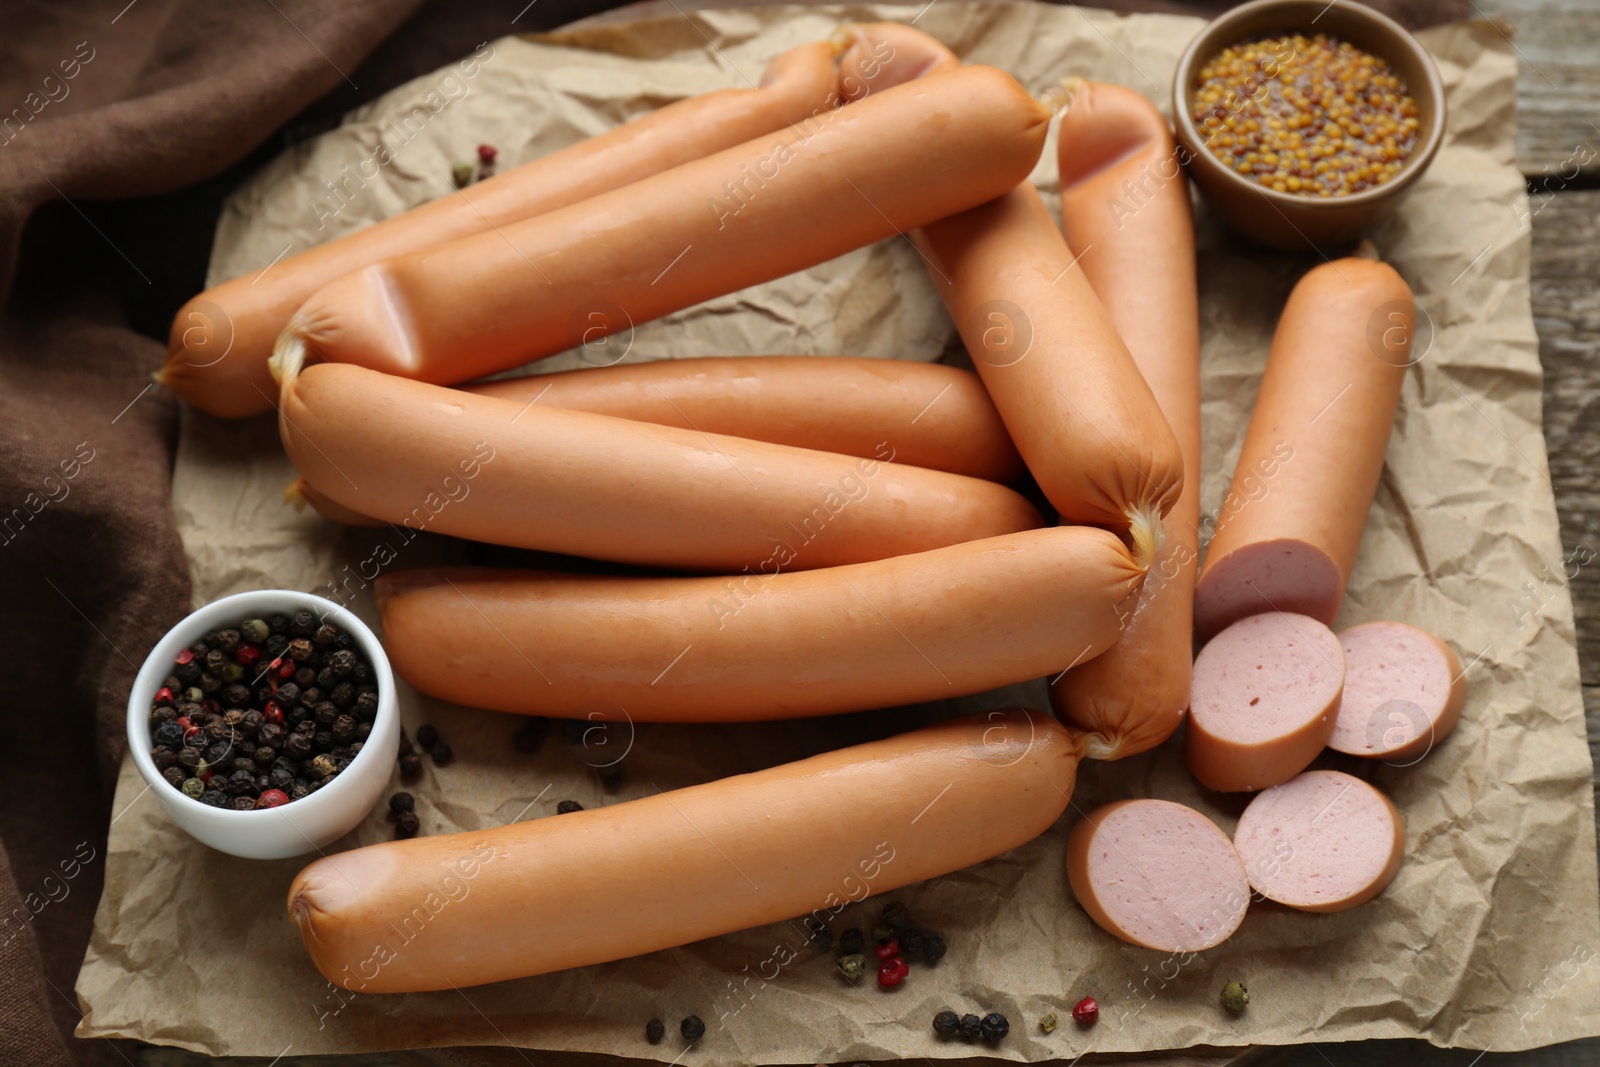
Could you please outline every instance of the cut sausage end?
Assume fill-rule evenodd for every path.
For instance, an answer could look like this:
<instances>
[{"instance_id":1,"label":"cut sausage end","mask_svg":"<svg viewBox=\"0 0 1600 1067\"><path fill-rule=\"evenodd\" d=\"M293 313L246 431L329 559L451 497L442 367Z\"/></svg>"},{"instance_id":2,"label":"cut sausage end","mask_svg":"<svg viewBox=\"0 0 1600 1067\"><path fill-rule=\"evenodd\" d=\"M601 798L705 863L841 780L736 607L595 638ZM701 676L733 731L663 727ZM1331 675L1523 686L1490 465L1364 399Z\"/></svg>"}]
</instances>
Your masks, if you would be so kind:
<instances>
[{"instance_id":1,"label":"cut sausage end","mask_svg":"<svg viewBox=\"0 0 1600 1067\"><path fill-rule=\"evenodd\" d=\"M1308 616L1326 625L1331 624L1342 600L1345 578L1337 563L1319 548L1300 540L1282 539L1246 544L1214 561L1208 558L1195 590L1195 628L1202 641L1246 617L1264 612L1283 611Z\"/></svg>"},{"instance_id":2,"label":"cut sausage end","mask_svg":"<svg viewBox=\"0 0 1600 1067\"><path fill-rule=\"evenodd\" d=\"M1346 681L1337 722L1328 746L1340 752L1367 758L1416 761L1452 731L1458 721L1465 698L1465 681L1458 657L1443 641L1421 630L1397 622L1374 622L1349 628L1338 636L1346 658Z\"/></svg>"},{"instance_id":3,"label":"cut sausage end","mask_svg":"<svg viewBox=\"0 0 1600 1067\"><path fill-rule=\"evenodd\" d=\"M1336 724L1345 677L1344 655L1338 639L1318 620L1299 614L1276 612L1241 619L1204 646L1195 662L1185 758L1191 772L1206 787L1225 792L1261 790L1287 781L1310 764L1327 744Z\"/></svg>"},{"instance_id":4,"label":"cut sausage end","mask_svg":"<svg viewBox=\"0 0 1600 1067\"><path fill-rule=\"evenodd\" d=\"M1226 835L1200 813L1177 803L1152 799L1113 802L1083 817L1068 837L1067 872L1074 894L1091 918L1106 931L1134 944L1163 951L1198 951L1213 947L1229 937L1241 924L1249 903L1249 888L1243 863Z\"/></svg>"},{"instance_id":5,"label":"cut sausage end","mask_svg":"<svg viewBox=\"0 0 1600 1067\"><path fill-rule=\"evenodd\" d=\"M1404 821L1391 801L1374 787L1350 775L1334 771L1311 771L1263 792L1253 800L1241 816L1233 839L1252 887L1267 898L1297 909L1329 913L1356 907L1378 896L1395 876L1403 860L1405 844Z\"/></svg>"}]
</instances>

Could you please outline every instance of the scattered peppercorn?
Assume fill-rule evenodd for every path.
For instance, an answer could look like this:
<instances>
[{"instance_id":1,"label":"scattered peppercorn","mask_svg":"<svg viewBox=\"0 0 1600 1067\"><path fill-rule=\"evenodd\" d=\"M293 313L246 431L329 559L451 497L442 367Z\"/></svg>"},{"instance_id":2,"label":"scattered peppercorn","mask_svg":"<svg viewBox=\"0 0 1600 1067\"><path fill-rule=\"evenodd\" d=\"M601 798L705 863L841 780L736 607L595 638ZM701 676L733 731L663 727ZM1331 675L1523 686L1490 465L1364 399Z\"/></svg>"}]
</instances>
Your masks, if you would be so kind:
<instances>
[{"instance_id":1,"label":"scattered peppercorn","mask_svg":"<svg viewBox=\"0 0 1600 1067\"><path fill-rule=\"evenodd\" d=\"M421 775L422 767L422 757L414 752L400 757L398 762L401 778L405 781L413 781Z\"/></svg>"},{"instance_id":2,"label":"scattered peppercorn","mask_svg":"<svg viewBox=\"0 0 1600 1067\"><path fill-rule=\"evenodd\" d=\"M388 803L390 812L397 816L401 813L414 810L414 797L409 792L397 792L390 797Z\"/></svg>"},{"instance_id":3,"label":"scattered peppercorn","mask_svg":"<svg viewBox=\"0 0 1600 1067\"><path fill-rule=\"evenodd\" d=\"M829 951L833 944L833 935L831 929L824 923L814 918L806 920L806 926L809 939L820 951Z\"/></svg>"},{"instance_id":4,"label":"scattered peppercorn","mask_svg":"<svg viewBox=\"0 0 1600 1067\"><path fill-rule=\"evenodd\" d=\"M1243 982L1235 980L1226 984L1221 991L1221 1002L1224 1008L1231 1013L1237 1015L1244 1011L1250 1000L1248 991Z\"/></svg>"},{"instance_id":5,"label":"scattered peppercorn","mask_svg":"<svg viewBox=\"0 0 1600 1067\"><path fill-rule=\"evenodd\" d=\"M494 146L487 144L479 144L477 147L477 155L480 162L486 166L492 166L495 162L498 154L497 150Z\"/></svg>"},{"instance_id":6,"label":"scattered peppercorn","mask_svg":"<svg viewBox=\"0 0 1600 1067\"><path fill-rule=\"evenodd\" d=\"M414 811L407 810L399 813L396 818L395 839L407 839L415 837L420 829L420 820Z\"/></svg>"},{"instance_id":7,"label":"scattered peppercorn","mask_svg":"<svg viewBox=\"0 0 1600 1067\"><path fill-rule=\"evenodd\" d=\"M370 693L369 702L375 718L377 689L345 682L333 684L333 693L313 687L320 674L354 676L367 668L352 637L332 626L317 627L315 614L305 611L244 620L239 627L206 634L174 656L174 674L157 689L151 708L151 757L162 775L189 798L233 810L251 810L301 800L347 767L371 729L363 734L355 717L339 709L357 705L360 693ZM307 639L308 632L327 638L321 645ZM284 657L291 647L298 657Z\"/></svg>"},{"instance_id":8,"label":"scattered peppercorn","mask_svg":"<svg viewBox=\"0 0 1600 1067\"><path fill-rule=\"evenodd\" d=\"M463 188L473 181L475 171L473 165L467 162L459 162L452 165L451 174L452 181L456 188Z\"/></svg>"},{"instance_id":9,"label":"scattered peppercorn","mask_svg":"<svg viewBox=\"0 0 1600 1067\"><path fill-rule=\"evenodd\" d=\"M699 1040L705 1034L705 1025L699 1016L693 1014L683 1019L680 1025L680 1032L683 1037L691 1042Z\"/></svg>"},{"instance_id":10,"label":"scattered peppercorn","mask_svg":"<svg viewBox=\"0 0 1600 1067\"><path fill-rule=\"evenodd\" d=\"M442 742L438 742L431 748L431 755L436 765L441 766L449 765L453 758L453 751L449 745Z\"/></svg>"},{"instance_id":11,"label":"scattered peppercorn","mask_svg":"<svg viewBox=\"0 0 1600 1067\"><path fill-rule=\"evenodd\" d=\"M431 750L439 740L436 728L429 724L425 724L418 728L416 740L417 745L424 750Z\"/></svg>"},{"instance_id":12,"label":"scattered peppercorn","mask_svg":"<svg viewBox=\"0 0 1600 1067\"><path fill-rule=\"evenodd\" d=\"M903 904L896 900L885 905L882 912L882 922L896 932L906 929L910 924L909 914Z\"/></svg>"},{"instance_id":13,"label":"scattered peppercorn","mask_svg":"<svg viewBox=\"0 0 1600 1067\"><path fill-rule=\"evenodd\" d=\"M863 947L864 941L861 931L856 928L845 929L840 936L838 941L841 952L847 954L859 953Z\"/></svg>"},{"instance_id":14,"label":"scattered peppercorn","mask_svg":"<svg viewBox=\"0 0 1600 1067\"><path fill-rule=\"evenodd\" d=\"M557 814L566 814L585 810L583 806L578 802L574 800L561 800L557 806Z\"/></svg>"},{"instance_id":15,"label":"scattered peppercorn","mask_svg":"<svg viewBox=\"0 0 1600 1067\"><path fill-rule=\"evenodd\" d=\"M909 966L904 959L898 956L892 956L882 961L879 968L878 975L879 985L885 988L892 988L900 985L909 973Z\"/></svg>"},{"instance_id":16,"label":"scattered peppercorn","mask_svg":"<svg viewBox=\"0 0 1600 1067\"><path fill-rule=\"evenodd\" d=\"M1092 997L1083 997L1073 1008L1073 1018L1076 1023L1085 1027L1093 1026L1098 1019L1099 1011L1097 1001Z\"/></svg>"},{"instance_id":17,"label":"scattered peppercorn","mask_svg":"<svg viewBox=\"0 0 1600 1067\"><path fill-rule=\"evenodd\" d=\"M886 941L876 944L874 950L877 957L880 961L901 955L901 948L897 940L892 938Z\"/></svg>"},{"instance_id":18,"label":"scattered peppercorn","mask_svg":"<svg viewBox=\"0 0 1600 1067\"><path fill-rule=\"evenodd\" d=\"M624 778L624 768L621 760L614 763L599 766L595 768L597 778L603 787L610 789L615 788L621 784Z\"/></svg>"},{"instance_id":19,"label":"scattered peppercorn","mask_svg":"<svg viewBox=\"0 0 1600 1067\"><path fill-rule=\"evenodd\" d=\"M867 964L866 957L858 952L841 957L838 961L837 966L842 975L853 983L858 981L865 972Z\"/></svg>"},{"instance_id":20,"label":"scattered peppercorn","mask_svg":"<svg viewBox=\"0 0 1600 1067\"><path fill-rule=\"evenodd\" d=\"M958 1027L958 1031L963 1038L974 1039L981 1035L981 1019L976 1014L962 1014Z\"/></svg>"},{"instance_id":21,"label":"scattered peppercorn","mask_svg":"<svg viewBox=\"0 0 1600 1067\"><path fill-rule=\"evenodd\" d=\"M991 1043L997 1043L1007 1036L1009 1032L1009 1023L1005 1015L997 1012L991 1012L983 1017L980 1023L980 1031L984 1039Z\"/></svg>"},{"instance_id":22,"label":"scattered peppercorn","mask_svg":"<svg viewBox=\"0 0 1600 1067\"><path fill-rule=\"evenodd\" d=\"M895 934L894 930L886 924L881 922L874 925L871 931L872 940L876 943L880 944L894 938Z\"/></svg>"},{"instance_id":23,"label":"scattered peppercorn","mask_svg":"<svg viewBox=\"0 0 1600 1067\"><path fill-rule=\"evenodd\" d=\"M661 1018L651 1018L646 1025L645 1032L647 1040L650 1044L657 1044L664 1038L665 1028Z\"/></svg>"},{"instance_id":24,"label":"scattered peppercorn","mask_svg":"<svg viewBox=\"0 0 1600 1067\"><path fill-rule=\"evenodd\" d=\"M898 939L903 950L908 955L920 955L923 949L924 937L922 932L913 928L907 928L900 933Z\"/></svg>"},{"instance_id":25,"label":"scattered peppercorn","mask_svg":"<svg viewBox=\"0 0 1600 1067\"><path fill-rule=\"evenodd\" d=\"M959 1028L960 1020L954 1011L942 1010L935 1015L932 1025L936 1033L945 1038L954 1036Z\"/></svg>"},{"instance_id":26,"label":"scattered peppercorn","mask_svg":"<svg viewBox=\"0 0 1600 1067\"><path fill-rule=\"evenodd\" d=\"M1058 1024L1057 1016L1053 1013L1048 1013L1041 1017L1038 1025L1045 1034L1052 1033Z\"/></svg>"},{"instance_id":27,"label":"scattered peppercorn","mask_svg":"<svg viewBox=\"0 0 1600 1067\"><path fill-rule=\"evenodd\" d=\"M923 932L921 950L924 959L930 963L936 963L945 956L947 949L946 943L940 935L933 933Z\"/></svg>"}]
</instances>

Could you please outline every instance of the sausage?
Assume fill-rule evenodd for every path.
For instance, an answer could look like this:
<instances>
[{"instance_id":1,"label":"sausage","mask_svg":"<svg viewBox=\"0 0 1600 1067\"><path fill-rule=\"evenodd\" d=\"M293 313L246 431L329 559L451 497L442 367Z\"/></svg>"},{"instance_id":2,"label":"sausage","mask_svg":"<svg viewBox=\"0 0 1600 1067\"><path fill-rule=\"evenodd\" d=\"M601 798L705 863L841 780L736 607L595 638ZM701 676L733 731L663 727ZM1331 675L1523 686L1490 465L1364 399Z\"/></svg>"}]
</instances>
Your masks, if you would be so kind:
<instances>
[{"instance_id":1,"label":"sausage","mask_svg":"<svg viewBox=\"0 0 1600 1067\"><path fill-rule=\"evenodd\" d=\"M394 668L422 693L504 712L572 717L591 715L640 721L744 721L829 714L957 697L1039 677L1102 653L1116 638L1116 603L1136 591L1142 573L1115 535L1094 528L1058 527L1017 533L874 562L796 573L756 571L728 577L620 577L464 568L422 569L383 576L375 587L386 647Z\"/></svg>"},{"instance_id":2,"label":"sausage","mask_svg":"<svg viewBox=\"0 0 1600 1067\"><path fill-rule=\"evenodd\" d=\"M562 209L362 269L324 286L298 310L276 348L285 355L301 347L323 359L350 362L434 383L455 383L501 371L711 298L793 272L990 199L1024 178L1040 155L1051 112L1008 75L991 67L968 67L884 90L817 119L692 162Z\"/></svg>"},{"instance_id":3,"label":"sausage","mask_svg":"<svg viewBox=\"0 0 1600 1067\"><path fill-rule=\"evenodd\" d=\"M878 457L891 448L896 462L1012 484L1024 474L1021 460L981 382L970 372L947 366L909 361L825 356L793 357L760 356L697 358L593 368L467 385L467 391L514 401L597 413L714 434L722 434L861 457Z\"/></svg>"},{"instance_id":4,"label":"sausage","mask_svg":"<svg viewBox=\"0 0 1600 1067\"><path fill-rule=\"evenodd\" d=\"M960 60L950 49L930 35L906 23L878 22L843 26L832 36L833 43L839 50L839 91L846 100L858 100L870 94L927 76L952 70L960 66Z\"/></svg>"},{"instance_id":5,"label":"sausage","mask_svg":"<svg viewBox=\"0 0 1600 1067\"><path fill-rule=\"evenodd\" d=\"M1464 704L1466 684L1459 660L1451 647L1427 632L1396 622L1371 622L1346 629L1338 635L1346 660L1346 678L1339 714L1328 746L1336 751L1369 758L1416 761L1454 729Z\"/></svg>"},{"instance_id":6,"label":"sausage","mask_svg":"<svg viewBox=\"0 0 1600 1067\"><path fill-rule=\"evenodd\" d=\"M1405 831L1402 816L1388 797L1366 782L1340 771L1307 771L1254 797L1241 815L1233 838L1252 887L1264 897L1301 910L1326 913L1355 908L1379 895L1395 877L1404 859Z\"/></svg>"},{"instance_id":7,"label":"sausage","mask_svg":"<svg viewBox=\"0 0 1600 1067\"><path fill-rule=\"evenodd\" d=\"M288 891L288 910L316 967L331 982L357 993L388 993L459 988L620 959L804 915L828 923L851 902L964 868L1025 843L1049 828L1064 811L1074 786L1078 755L1072 737L1047 714L1017 710L954 718L931 727L771 768L599 808L524 821L497 828L375 844L318 859L299 873Z\"/></svg>"},{"instance_id":8,"label":"sausage","mask_svg":"<svg viewBox=\"0 0 1600 1067\"><path fill-rule=\"evenodd\" d=\"M684 100L396 216L209 289L187 303L173 319L167 361L159 379L190 404L217 416L236 417L269 411L275 390L266 364L275 340L297 307L320 287L351 271L397 256L547 212L826 113L838 103L833 45L819 42L804 44L773 59L757 88L721 90Z\"/></svg>"},{"instance_id":9,"label":"sausage","mask_svg":"<svg viewBox=\"0 0 1600 1067\"><path fill-rule=\"evenodd\" d=\"M1380 475L1407 365L1414 318L1413 294L1403 279L1388 265L1360 255L1318 265L1296 284L1279 321L1230 489L1199 575L1195 596L1196 627L1202 640L1247 614L1267 610L1293 611L1331 625L1343 597Z\"/></svg>"},{"instance_id":10,"label":"sausage","mask_svg":"<svg viewBox=\"0 0 1600 1067\"><path fill-rule=\"evenodd\" d=\"M1227 835L1197 811L1166 800L1138 799L1110 803L1081 818L1068 836L1066 872L1075 897L1094 922L1111 934L1136 945L1168 952L1197 952L1224 942L1241 924L1251 899L1243 865Z\"/></svg>"},{"instance_id":11,"label":"sausage","mask_svg":"<svg viewBox=\"0 0 1600 1067\"><path fill-rule=\"evenodd\" d=\"M1273 612L1242 618L1205 645L1195 661L1185 756L1190 771L1203 786L1223 792L1254 791L1283 783L1310 765L1331 737L1339 711L1345 673L1344 656L1338 640L1320 621L1291 613Z\"/></svg>"},{"instance_id":12,"label":"sausage","mask_svg":"<svg viewBox=\"0 0 1600 1067\"><path fill-rule=\"evenodd\" d=\"M1152 558L1159 540L1160 520L1177 498L1183 479L1183 455L1154 397L1082 271L1074 269L1071 251L1034 187L1022 183L992 202L924 227L913 238L982 378L1026 465L1064 521L1128 529L1143 560ZM958 70L926 81L930 85L960 75Z\"/></svg>"},{"instance_id":13,"label":"sausage","mask_svg":"<svg viewBox=\"0 0 1600 1067\"><path fill-rule=\"evenodd\" d=\"M1184 478L1178 499L1163 521L1164 545L1113 649L1052 682L1052 706L1071 724L1090 733L1088 756L1112 760L1154 748L1173 734L1188 707L1193 656L1193 588L1197 569L1201 442L1198 308L1193 223L1188 189L1170 129L1157 109L1136 92L1116 85L1083 82L1076 87L1058 130L1063 228L1070 247L1156 399L1180 446Z\"/></svg>"},{"instance_id":14,"label":"sausage","mask_svg":"<svg viewBox=\"0 0 1600 1067\"><path fill-rule=\"evenodd\" d=\"M622 562L725 572L753 569L784 543L794 544L783 569L822 567L932 548L1039 526L1039 514L1020 494L992 482L887 462L894 454L864 459L507 400L415 382L347 364L316 364L284 380L279 429L288 457L311 486L344 508L381 520L475 540Z\"/></svg>"},{"instance_id":15,"label":"sausage","mask_svg":"<svg viewBox=\"0 0 1600 1067\"><path fill-rule=\"evenodd\" d=\"M308 505L321 516L335 523L368 528L380 528L388 525L382 521L344 507L318 491L302 478L297 478L283 490L284 501L299 511Z\"/></svg>"}]
</instances>

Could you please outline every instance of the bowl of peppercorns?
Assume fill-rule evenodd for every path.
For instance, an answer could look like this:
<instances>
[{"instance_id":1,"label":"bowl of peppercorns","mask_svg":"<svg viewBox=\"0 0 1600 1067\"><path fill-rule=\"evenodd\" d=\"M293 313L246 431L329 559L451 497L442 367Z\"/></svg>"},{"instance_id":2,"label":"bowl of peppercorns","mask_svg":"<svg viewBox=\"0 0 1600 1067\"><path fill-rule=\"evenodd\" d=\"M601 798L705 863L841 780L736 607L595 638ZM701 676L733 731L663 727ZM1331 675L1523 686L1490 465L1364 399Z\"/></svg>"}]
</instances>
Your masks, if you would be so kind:
<instances>
[{"instance_id":1,"label":"bowl of peppercorns","mask_svg":"<svg viewBox=\"0 0 1600 1067\"><path fill-rule=\"evenodd\" d=\"M203 843L234 856L277 860L319 850L355 828L376 807L393 773L401 732L392 670L377 638L357 616L337 603L309 594L285 590L262 590L227 596L192 613L159 641L142 666L129 698L127 729L132 758L151 791L179 826Z\"/></svg>"},{"instance_id":2,"label":"bowl of peppercorns","mask_svg":"<svg viewBox=\"0 0 1600 1067\"><path fill-rule=\"evenodd\" d=\"M1427 50L1397 22L1353 0L1254 0L1231 9L1202 28L1178 61L1173 86L1174 123L1179 159L1221 219L1233 230L1263 245L1291 251L1339 252L1381 220L1428 167L1442 142L1447 117L1443 82Z\"/></svg>"}]
</instances>

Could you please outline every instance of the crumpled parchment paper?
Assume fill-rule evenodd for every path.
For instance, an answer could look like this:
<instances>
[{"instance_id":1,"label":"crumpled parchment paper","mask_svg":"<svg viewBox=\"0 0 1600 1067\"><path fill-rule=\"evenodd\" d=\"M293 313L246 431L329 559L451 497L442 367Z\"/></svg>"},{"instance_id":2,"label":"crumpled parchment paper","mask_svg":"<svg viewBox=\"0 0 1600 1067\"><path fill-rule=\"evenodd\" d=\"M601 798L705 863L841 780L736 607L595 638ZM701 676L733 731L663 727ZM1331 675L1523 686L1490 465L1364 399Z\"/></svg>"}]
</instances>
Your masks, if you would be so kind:
<instances>
[{"instance_id":1,"label":"crumpled parchment paper","mask_svg":"<svg viewBox=\"0 0 1600 1067\"><path fill-rule=\"evenodd\" d=\"M1073 808L1048 835L989 863L895 893L921 924L944 932L950 955L891 994L847 986L792 922L612 964L452 993L353 997L319 978L284 913L284 890L303 861L251 862L212 852L179 832L124 763L95 933L77 985L86 1036L128 1036L217 1054L270 1056L482 1044L668 1062L684 1052L678 1039L647 1046L643 1022L701 1014L709 1034L681 1060L709 1065L925 1058L1070 1059L1080 1054L1418 1036L1437 1044L1513 1050L1600 1033L1600 938L1593 808L1570 605L1540 426L1540 369L1528 303L1529 236L1523 182L1512 163L1514 61L1508 41L1484 23L1424 32L1450 90L1450 134L1432 169L1375 241L1416 290L1422 322L1382 482L1340 624L1399 618L1446 636L1468 666L1469 697L1460 728L1415 767L1324 758L1388 790L1408 821L1407 864L1374 904L1322 917L1256 902L1236 937L1211 952L1176 958L1122 944L1093 926L1068 894L1062 863L1065 834L1082 812L1108 799L1151 794L1195 805L1230 832L1244 799L1202 794L1182 768L1180 739L1138 759L1084 766ZM341 128L287 151L232 197L217 233L211 276L216 282L448 191L450 166L484 141L499 146L504 166L547 152L683 95L757 80L767 58L798 42L824 37L844 18L909 17L910 8L769 8L698 13L491 44L471 78L456 66L401 88L349 116ZM608 793L556 734L532 757L511 748L517 718L447 705L402 688L405 724L435 723L458 756L411 787L425 833L436 834L550 815L562 798L592 806L725 776L888 733L953 710L951 705L752 726L640 726L631 738L625 783ZM188 413L174 487L198 604L240 590L274 585L342 595L373 623L368 562L392 533L343 529L284 507L278 493L291 476L270 418L229 424ZM914 250L898 239L638 328L629 359L744 353L845 353L937 359L954 336ZM917 24L973 60L1003 66L1037 92L1069 73L1131 85L1165 107L1172 67L1199 19L949 0L923 9ZM1315 258L1268 255L1233 243L1201 212L1206 511L1221 503L1277 315L1294 280ZM928 1022L943 1007L1007 1013L1012 1034L1000 1047L936 1041ZM1035 1021L1091 993L1101 1001L1100 1025L1041 1034ZM396 548L395 568L485 553L427 535ZM326 186L368 157L385 137L395 160L336 200ZM972 709L1045 701L1037 683L954 703ZM1218 1009L1220 985L1238 977L1253 991L1248 1013L1235 1020ZM338 848L386 840L392 830L376 812ZM1049 197L1057 175L1052 142L1033 177ZM875 922L878 901L848 909L836 928ZM402 137L391 123L421 103L431 117ZM539 369L581 365L569 355Z\"/></svg>"}]
</instances>

